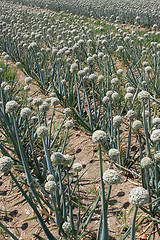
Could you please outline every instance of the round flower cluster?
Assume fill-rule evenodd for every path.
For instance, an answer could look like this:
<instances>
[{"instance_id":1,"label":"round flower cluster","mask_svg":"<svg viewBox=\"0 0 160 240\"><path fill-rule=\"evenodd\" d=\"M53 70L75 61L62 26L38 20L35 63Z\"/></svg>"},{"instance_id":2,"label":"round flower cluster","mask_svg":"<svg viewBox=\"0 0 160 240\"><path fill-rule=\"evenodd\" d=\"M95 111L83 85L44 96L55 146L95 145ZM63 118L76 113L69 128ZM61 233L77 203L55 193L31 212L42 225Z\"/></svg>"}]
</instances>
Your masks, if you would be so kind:
<instances>
[{"instance_id":1,"label":"round flower cluster","mask_svg":"<svg viewBox=\"0 0 160 240\"><path fill-rule=\"evenodd\" d=\"M6 104L6 113L10 113L15 112L18 108L18 103L16 101L12 100L10 102L9 100Z\"/></svg>"},{"instance_id":2,"label":"round flower cluster","mask_svg":"<svg viewBox=\"0 0 160 240\"><path fill-rule=\"evenodd\" d=\"M118 115L114 117L113 118L113 125L115 128L120 126L122 122L122 117Z\"/></svg>"},{"instance_id":3,"label":"round flower cluster","mask_svg":"<svg viewBox=\"0 0 160 240\"><path fill-rule=\"evenodd\" d=\"M125 99L126 103L127 101L131 102L133 98L133 94L131 93L126 93L125 95Z\"/></svg>"},{"instance_id":4,"label":"round flower cluster","mask_svg":"<svg viewBox=\"0 0 160 240\"><path fill-rule=\"evenodd\" d=\"M48 136L48 131L47 127L43 126L41 126L37 128L37 136L41 138L44 138Z\"/></svg>"},{"instance_id":5,"label":"round flower cluster","mask_svg":"<svg viewBox=\"0 0 160 240\"><path fill-rule=\"evenodd\" d=\"M154 155L154 158L156 162L160 162L160 152L156 152Z\"/></svg>"},{"instance_id":6,"label":"round flower cluster","mask_svg":"<svg viewBox=\"0 0 160 240\"><path fill-rule=\"evenodd\" d=\"M73 121L71 120L69 120L64 124L67 129L71 129L73 126Z\"/></svg>"},{"instance_id":7,"label":"round flower cluster","mask_svg":"<svg viewBox=\"0 0 160 240\"><path fill-rule=\"evenodd\" d=\"M29 92L30 91L30 87L31 86L27 85L24 87L24 91Z\"/></svg>"},{"instance_id":8,"label":"round flower cluster","mask_svg":"<svg viewBox=\"0 0 160 240\"><path fill-rule=\"evenodd\" d=\"M154 126L155 125L159 125L160 123L160 118L159 117L155 117L157 118L154 118L152 122Z\"/></svg>"},{"instance_id":9,"label":"round flower cluster","mask_svg":"<svg viewBox=\"0 0 160 240\"><path fill-rule=\"evenodd\" d=\"M25 83L28 84L30 84L32 81L33 80L32 77L26 77L25 79Z\"/></svg>"},{"instance_id":10,"label":"round flower cluster","mask_svg":"<svg viewBox=\"0 0 160 240\"><path fill-rule=\"evenodd\" d=\"M115 184L119 184L121 180L121 176L117 171L112 169L109 169L105 171L103 175L103 179L104 183L110 185Z\"/></svg>"},{"instance_id":11,"label":"round flower cluster","mask_svg":"<svg viewBox=\"0 0 160 240\"><path fill-rule=\"evenodd\" d=\"M104 76L103 75L99 75L98 77L98 81L101 82L104 80Z\"/></svg>"},{"instance_id":12,"label":"round flower cluster","mask_svg":"<svg viewBox=\"0 0 160 240\"><path fill-rule=\"evenodd\" d=\"M152 67L150 66L146 66L145 68L145 72L149 74L152 70Z\"/></svg>"},{"instance_id":13,"label":"round flower cluster","mask_svg":"<svg viewBox=\"0 0 160 240\"><path fill-rule=\"evenodd\" d=\"M135 187L137 188L133 188L130 193L129 196L129 200L131 204L139 206L142 206L148 203L149 201L149 195L147 190L141 187Z\"/></svg>"},{"instance_id":14,"label":"round flower cluster","mask_svg":"<svg viewBox=\"0 0 160 240\"><path fill-rule=\"evenodd\" d=\"M101 130L97 130L93 133L92 138L93 142L96 143L102 144L106 142L107 138L107 136L105 132Z\"/></svg>"},{"instance_id":15,"label":"round flower cluster","mask_svg":"<svg viewBox=\"0 0 160 240\"><path fill-rule=\"evenodd\" d=\"M119 79L118 78L114 78L111 80L111 84L115 85L119 85Z\"/></svg>"},{"instance_id":16,"label":"round flower cluster","mask_svg":"<svg viewBox=\"0 0 160 240\"><path fill-rule=\"evenodd\" d=\"M67 233L71 231L71 226L70 222L65 221L62 226L62 230L63 229L65 233Z\"/></svg>"},{"instance_id":17,"label":"round flower cluster","mask_svg":"<svg viewBox=\"0 0 160 240\"><path fill-rule=\"evenodd\" d=\"M47 181L54 181L54 176L51 174L47 175L47 179L46 177Z\"/></svg>"},{"instance_id":18,"label":"round flower cluster","mask_svg":"<svg viewBox=\"0 0 160 240\"><path fill-rule=\"evenodd\" d=\"M91 74L90 76L89 74L89 80L92 81L96 81L97 80L97 76L95 74Z\"/></svg>"},{"instance_id":19,"label":"round flower cluster","mask_svg":"<svg viewBox=\"0 0 160 240\"><path fill-rule=\"evenodd\" d=\"M10 157L4 156L0 158L0 172L4 172L4 173L9 171L12 167L13 165L13 161Z\"/></svg>"},{"instance_id":20,"label":"round flower cluster","mask_svg":"<svg viewBox=\"0 0 160 240\"><path fill-rule=\"evenodd\" d=\"M118 149L113 148L111 149L110 149L108 154L111 159L113 160L117 160L118 156L119 158L120 153Z\"/></svg>"},{"instance_id":21,"label":"round flower cluster","mask_svg":"<svg viewBox=\"0 0 160 240\"><path fill-rule=\"evenodd\" d=\"M80 163L74 163L73 166L73 171L76 172L80 172L83 168L82 164Z\"/></svg>"},{"instance_id":22,"label":"round flower cluster","mask_svg":"<svg viewBox=\"0 0 160 240\"><path fill-rule=\"evenodd\" d=\"M112 97L113 101L117 101L119 99L119 95L116 91L112 93Z\"/></svg>"},{"instance_id":23,"label":"round flower cluster","mask_svg":"<svg viewBox=\"0 0 160 240\"><path fill-rule=\"evenodd\" d=\"M43 100L42 99L37 97L38 98L34 98L33 101L33 105L38 107L39 106L43 103Z\"/></svg>"},{"instance_id":24,"label":"round flower cluster","mask_svg":"<svg viewBox=\"0 0 160 240\"><path fill-rule=\"evenodd\" d=\"M108 96L104 96L104 98L102 100L103 103L107 105L109 101L109 97Z\"/></svg>"},{"instance_id":25,"label":"round flower cluster","mask_svg":"<svg viewBox=\"0 0 160 240\"><path fill-rule=\"evenodd\" d=\"M43 102L42 106L41 104L39 110L44 113L48 111L49 111L49 106L50 106L47 102Z\"/></svg>"},{"instance_id":26,"label":"round flower cluster","mask_svg":"<svg viewBox=\"0 0 160 240\"><path fill-rule=\"evenodd\" d=\"M134 94L135 90L135 88L130 86L128 87L127 88L127 93L130 93Z\"/></svg>"},{"instance_id":27,"label":"round flower cluster","mask_svg":"<svg viewBox=\"0 0 160 240\"><path fill-rule=\"evenodd\" d=\"M56 189L56 185L55 181L51 181L53 180L46 182L45 186L45 190L50 193L53 193Z\"/></svg>"},{"instance_id":28,"label":"round flower cluster","mask_svg":"<svg viewBox=\"0 0 160 240\"><path fill-rule=\"evenodd\" d=\"M10 84L9 86L8 84L4 89L5 94L6 93L10 92L11 88Z\"/></svg>"},{"instance_id":29,"label":"round flower cluster","mask_svg":"<svg viewBox=\"0 0 160 240\"><path fill-rule=\"evenodd\" d=\"M60 152L56 152L51 155L51 160L52 164L57 165L63 164L65 162L65 158L64 158L63 154L60 153Z\"/></svg>"},{"instance_id":30,"label":"round flower cluster","mask_svg":"<svg viewBox=\"0 0 160 240\"><path fill-rule=\"evenodd\" d=\"M131 120L136 117L137 114L136 113L134 110L130 110L128 111L126 116Z\"/></svg>"},{"instance_id":31,"label":"round flower cluster","mask_svg":"<svg viewBox=\"0 0 160 240\"><path fill-rule=\"evenodd\" d=\"M63 165L65 165L66 166L71 164L73 160L73 157L71 155L67 154L62 156L64 157L64 158Z\"/></svg>"},{"instance_id":32,"label":"round flower cluster","mask_svg":"<svg viewBox=\"0 0 160 240\"><path fill-rule=\"evenodd\" d=\"M145 102L149 99L150 95L147 91L142 90L142 91L138 93L138 100L141 102Z\"/></svg>"},{"instance_id":33,"label":"round flower cluster","mask_svg":"<svg viewBox=\"0 0 160 240\"><path fill-rule=\"evenodd\" d=\"M143 158L142 158L140 163L142 168L145 169L150 169L148 168L152 167L153 163L152 161L149 157L145 157Z\"/></svg>"},{"instance_id":34,"label":"round flower cluster","mask_svg":"<svg viewBox=\"0 0 160 240\"><path fill-rule=\"evenodd\" d=\"M109 90L106 92L106 96L109 98L111 98L113 92L111 91L113 90Z\"/></svg>"},{"instance_id":35,"label":"round flower cluster","mask_svg":"<svg viewBox=\"0 0 160 240\"><path fill-rule=\"evenodd\" d=\"M22 109L20 113L21 117L24 119L26 119L30 117L31 113L31 112L30 108L26 107Z\"/></svg>"},{"instance_id":36,"label":"round flower cluster","mask_svg":"<svg viewBox=\"0 0 160 240\"><path fill-rule=\"evenodd\" d=\"M134 124L132 125L135 130L138 131L142 126L142 122L140 120L136 120L132 123Z\"/></svg>"},{"instance_id":37,"label":"round flower cluster","mask_svg":"<svg viewBox=\"0 0 160 240\"><path fill-rule=\"evenodd\" d=\"M59 104L59 99L56 97L52 97L51 99L51 103L54 107L55 106Z\"/></svg>"},{"instance_id":38,"label":"round flower cluster","mask_svg":"<svg viewBox=\"0 0 160 240\"><path fill-rule=\"evenodd\" d=\"M72 112L70 108L65 108L64 112L66 117L70 116Z\"/></svg>"},{"instance_id":39,"label":"round flower cluster","mask_svg":"<svg viewBox=\"0 0 160 240\"><path fill-rule=\"evenodd\" d=\"M160 140L160 129L155 129L152 133L150 138L152 138L150 139L154 142L158 142L159 144Z\"/></svg>"}]
</instances>

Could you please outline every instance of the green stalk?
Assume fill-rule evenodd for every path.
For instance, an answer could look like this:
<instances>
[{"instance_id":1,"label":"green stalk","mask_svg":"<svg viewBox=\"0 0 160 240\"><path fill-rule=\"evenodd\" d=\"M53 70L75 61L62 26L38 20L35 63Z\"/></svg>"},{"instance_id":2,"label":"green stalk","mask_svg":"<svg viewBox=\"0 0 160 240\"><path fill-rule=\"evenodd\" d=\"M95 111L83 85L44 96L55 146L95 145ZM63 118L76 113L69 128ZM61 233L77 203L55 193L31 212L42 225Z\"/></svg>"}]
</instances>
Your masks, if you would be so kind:
<instances>
[{"instance_id":1,"label":"green stalk","mask_svg":"<svg viewBox=\"0 0 160 240\"><path fill-rule=\"evenodd\" d=\"M107 240L109 239L108 228L107 217L107 213L105 201L105 192L103 178L103 174L102 159L102 155L101 146L99 143L99 157L100 173L101 186L102 202L102 227L100 240Z\"/></svg>"},{"instance_id":2,"label":"green stalk","mask_svg":"<svg viewBox=\"0 0 160 240\"><path fill-rule=\"evenodd\" d=\"M25 198L33 210L36 215L43 230L46 235L48 240L56 240L49 230L45 224L43 219L35 206L32 200L31 201L31 197L30 199L25 192L16 179L12 173L13 172L9 172L12 178L13 179L20 190L22 194Z\"/></svg>"},{"instance_id":3,"label":"green stalk","mask_svg":"<svg viewBox=\"0 0 160 240\"><path fill-rule=\"evenodd\" d=\"M132 221L131 232L131 236L130 240L135 240L135 227L136 217L138 210L138 206L135 206L135 209Z\"/></svg>"},{"instance_id":4,"label":"green stalk","mask_svg":"<svg viewBox=\"0 0 160 240\"><path fill-rule=\"evenodd\" d=\"M17 240L19 239L7 229L9 228L5 227L0 221L0 226L6 233L10 235L12 239Z\"/></svg>"}]
</instances>

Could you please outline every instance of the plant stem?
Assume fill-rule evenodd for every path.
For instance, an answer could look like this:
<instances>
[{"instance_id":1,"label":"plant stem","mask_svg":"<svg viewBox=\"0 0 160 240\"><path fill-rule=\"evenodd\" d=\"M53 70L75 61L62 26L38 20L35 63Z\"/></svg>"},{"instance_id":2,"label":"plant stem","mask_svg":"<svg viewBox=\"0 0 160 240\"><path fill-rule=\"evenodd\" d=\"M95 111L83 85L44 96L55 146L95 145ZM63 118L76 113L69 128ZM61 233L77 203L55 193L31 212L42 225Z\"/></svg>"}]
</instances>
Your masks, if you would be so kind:
<instances>
[{"instance_id":1,"label":"plant stem","mask_svg":"<svg viewBox=\"0 0 160 240\"><path fill-rule=\"evenodd\" d=\"M131 230L131 236L130 240L135 240L135 227L136 217L138 210L138 206L135 206L134 215L133 216Z\"/></svg>"},{"instance_id":2,"label":"plant stem","mask_svg":"<svg viewBox=\"0 0 160 240\"><path fill-rule=\"evenodd\" d=\"M102 201L102 227L100 240L107 240L109 239L108 228L107 217L107 213L105 201L105 192L104 188L103 175L102 158L101 146L99 143L99 156L100 172L101 187Z\"/></svg>"}]
</instances>

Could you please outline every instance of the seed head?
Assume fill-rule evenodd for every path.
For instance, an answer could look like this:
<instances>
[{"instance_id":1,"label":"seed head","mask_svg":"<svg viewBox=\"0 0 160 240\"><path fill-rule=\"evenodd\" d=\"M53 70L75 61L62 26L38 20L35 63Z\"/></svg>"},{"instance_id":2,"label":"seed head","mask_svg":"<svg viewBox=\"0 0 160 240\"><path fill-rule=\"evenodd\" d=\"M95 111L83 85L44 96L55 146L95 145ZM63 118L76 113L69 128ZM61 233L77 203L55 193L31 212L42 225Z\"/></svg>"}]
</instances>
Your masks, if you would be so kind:
<instances>
[{"instance_id":1,"label":"seed head","mask_svg":"<svg viewBox=\"0 0 160 240\"><path fill-rule=\"evenodd\" d=\"M62 230L63 229L65 233L69 233L71 230L71 226L70 222L65 221L62 226Z\"/></svg>"},{"instance_id":2,"label":"seed head","mask_svg":"<svg viewBox=\"0 0 160 240\"><path fill-rule=\"evenodd\" d=\"M15 112L18 108L18 103L16 101L12 100L10 102L9 100L6 104L6 113L10 113Z\"/></svg>"},{"instance_id":3,"label":"seed head","mask_svg":"<svg viewBox=\"0 0 160 240\"><path fill-rule=\"evenodd\" d=\"M134 124L132 125L135 130L138 131L142 126L142 122L140 120L136 120L132 123Z\"/></svg>"},{"instance_id":4,"label":"seed head","mask_svg":"<svg viewBox=\"0 0 160 240\"><path fill-rule=\"evenodd\" d=\"M4 172L3 173L7 172L11 169L13 165L13 161L10 157L4 156L0 158L0 172Z\"/></svg>"},{"instance_id":5,"label":"seed head","mask_svg":"<svg viewBox=\"0 0 160 240\"><path fill-rule=\"evenodd\" d=\"M37 128L37 136L41 138L44 138L48 136L48 131L47 127L43 126L41 126Z\"/></svg>"},{"instance_id":6,"label":"seed head","mask_svg":"<svg viewBox=\"0 0 160 240\"><path fill-rule=\"evenodd\" d=\"M120 126L122 122L122 117L118 115L114 117L113 118L113 125L115 128Z\"/></svg>"},{"instance_id":7,"label":"seed head","mask_svg":"<svg viewBox=\"0 0 160 240\"><path fill-rule=\"evenodd\" d=\"M128 111L126 116L131 120L137 116L137 115L135 111L131 109L131 110Z\"/></svg>"},{"instance_id":8,"label":"seed head","mask_svg":"<svg viewBox=\"0 0 160 240\"><path fill-rule=\"evenodd\" d=\"M93 133L92 138L93 142L96 143L102 144L106 142L107 138L107 136L105 132L101 130L97 130Z\"/></svg>"},{"instance_id":9,"label":"seed head","mask_svg":"<svg viewBox=\"0 0 160 240\"><path fill-rule=\"evenodd\" d=\"M63 164L63 163L65 160L64 156L62 156L64 155L59 152L56 152L52 154L51 157L51 161L53 165L58 165Z\"/></svg>"},{"instance_id":10,"label":"seed head","mask_svg":"<svg viewBox=\"0 0 160 240\"><path fill-rule=\"evenodd\" d=\"M147 91L141 90L143 91L139 92L138 96L138 100L141 102L147 102L148 98L149 100L150 95Z\"/></svg>"},{"instance_id":11,"label":"seed head","mask_svg":"<svg viewBox=\"0 0 160 240\"><path fill-rule=\"evenodd\" d=\"M67 129L71 129L73 126L73 121L71 120L69 120L64 124Z\"/></svg>"},{"instance_id":12,"label":"seed head","mask_svg":"<svg viewBox=\"0 0 160 240\"><path fill-rule=\"evenodd\" d=\"M37 97L38 98L34 98L33 101L33 105L38 107L39 106L43 103L42 99Z\"/></svg>"},{"instance_id":13,"label":"seed head","mask_svg":"<svg viewBox=\"0 0 160 240\"><path fill-rule=\"evenodd\" d=\"M152 167L153 163L151 159L149 157L145 157L141 159L141 163L140 163L142 168L144 169L148 169Z\"/></svg>"},{"instance_id":14,"label":"seed head","mask_svg":"<svg viewBox=\"0 0 160 240\"><path fill-rule=\"evenodd\" d=\"M73 171L76 172L80 172L83 168L81 163L74 163L73 166Z\"/></svg>"},{"instance_id":15,"label":"seed head","mask_svg":"<svg viewBox=\"0 0 160 240\"><path fill-rule=\"evenodd\" d=\"M21 117L24 119L26 119L30 117L31 113L31 112L30 108L26 107L22 109L20 113Z\"/></svg>"},{"instance_id":16,"label":"seed head","mask_svg":"<svg viewBox=\"0 0 160 240\"><path fill-rule=\"evenodd\" d=\"M149 195L147 190L141 187L135 187L137 188L133 188L130 193L129 196L129 200L131 204L139 206L142 206L148 203L149 201Z\"/></svg>"},{"instance_id":17,"label":"seed head","mask_svg":"<svg viewBox=\"0 0 160 240\"><path fill-rule=\"evenodd\" d=\"M154 142L160 143L160 129L156 129L152 132L151 136L151 140Z\"/></svg>"},{"instance_id":18,"label":"seed head","mask_svg":"<svg viewBox=\"0 0 160 240\"><path fill-rule=\"evenodd\" d=\"M111 149L110 149L108 154L111 159L113 160L117 160L120 154L119 150L114 148L113 148Z\"/></svg>"},{"instance_id":19,"label":"seed head","mask_svg":"<svg viewBox=\"0 0 160 240\"><path fill-rule=\"evenodd\" d=\"M109 169L105 171L103 175L103 179L104 183L110 185L115 184L119 184L121 180L121 176L117 171L112 169Z\"/></svg>"},{"instance_id":20,"label":"seed head","mask_svg":"<svg viewBox=\"0 0 160 240\"><path fill-rule=\"evenodd\" d=\"M45 190L49 193L53 193L56 189L56 185L55 181L51 181L53 180L46 182L45 186Z\"/></svg>"}]
</instances>

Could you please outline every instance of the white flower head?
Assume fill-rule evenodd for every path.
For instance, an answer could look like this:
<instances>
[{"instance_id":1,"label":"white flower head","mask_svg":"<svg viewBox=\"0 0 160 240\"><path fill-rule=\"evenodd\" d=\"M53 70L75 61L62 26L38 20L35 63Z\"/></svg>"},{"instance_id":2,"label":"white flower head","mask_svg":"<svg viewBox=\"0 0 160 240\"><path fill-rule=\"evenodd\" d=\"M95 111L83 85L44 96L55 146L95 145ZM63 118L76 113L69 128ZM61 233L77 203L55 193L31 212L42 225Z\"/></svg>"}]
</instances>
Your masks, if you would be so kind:
<instances>
[{"instance_id":1,"label":"white flower head","mask_svg":"<svg viewBox=\"0 0 160 240\"><path fill-rule=\"evenodd\" d=\"M93 133L92 138L93 142L96 143L102 144L106 142L107 138L107 136L105 132L101 130L97 130Z\"/></svg>"},{"instance_id":2,"label":"white flower head","mask_svg":"<svg viewBox=\"0 0 160 240\"><path fill-rule=\"evenodd\" d=\"M160 129L155 129L152 133L150 138L152 138L150 139L154 142L160 143Z\"/></svg>"},{"instance_id":3,"label":"white flower head","mask_svg":"<svg viewBox=\"0 0 160 240\"><path fill-rule=\"evenodd\" d=\"M71 129L73 126L73 121L71 120L69 120L64 124L67 129Z\"/></svg>"},{"instance_id":4,"label":"white flower head","mask_svg":"<svg viewBox=\"0 0 160 240\"><path fill-rule=\"evenodd\" d=\"M71 230L71 226L70 222L65 221L62 226L62 230L63 229L65 233L69 233Z\"/></svg>"},{"instance_id":5,"label":"white flower head","mask_svg":"<svg viewBox=\"0 0 160 240\"><path fill-rule=\"evenodd\" d=\"M145 158L142 158L140 163L142 168L144 169L148 169L152 167L153 163L154 162L150 159L152 158L147 157L143 157Z\"/></svg>"},{"instance_id":6,"label":"white flower head","mask_svg":"<svg viewBox=\"0 0 160 240\"><path fill-rule=\"evenodd\" d=\"M6 104L6 112L9 113L15 112L18 108L18 103L16 101L12 100L10 102L9 100Z\"/></svg>"},{"instance_id":7,"label":"white flower head","mask_svg":"<svg viewBox=\"0 0 160 240\"><path fill-rule=\"evenodd\" d=\"M57 165L64 164L62 163L66 160L65 159L62 153L58 152L56 152L51 155L51 160L52 164Z\"/></svg>"},{"instance_id":8,"label":"white flower head","mask_svg":"<svg viewBox=\"0 0 160 240\"><path fill-rule=\"evenodd\" d=\"M64 159L63 164L64 165L66 166L71 164L73 160L73 156L72 156L68 154L64 155L63 154Z\"/></svg>"},{"instance_id":9,"label":"white flower head","mask_svg":"<svg viewBox=\"0 0 160 240\"><path fill-rule=\"evenodd\" d=\"M113 160L117 160L120 154L119 150L114 148L113 148L111 149L110 149L108 154L111 159Z\"/></svg>"},{"instance_id":10,"label":"white flower head","mask_svg":"<svg viewBox=\"0 0 160 240\"><path fill-rule=\"evenodd\" d=\"M0 158L0 172L3 172L4 173L9 171L13 166L13 161L10 157L4 156Z\"/></svg>"},{"instance_id":11,"label":"white flower head","mask_svg":"<svg viewBox=\"0 0 160 240\"><path fill-rule=\"evenodd\" d=\"M126 103L127 101L131 102L133 98L133 94L131 93L126 93L125 95L125 99Z\"/></svg>"},{"instance_id":12,"label":"white flower head","mask_svg":"<svg viewBox=\"0 0 160 240\"><path fill-rule=\"evenodd\" d=\"M108 90L106 93L106 96L110 98L111 98L112 94L113 94L112 90Z\"/></svg>"},{"instance_id":13,"label":"white flower head","mask_svg":"<svg viewBox=\"0 0 160 240\"><path fill-rule=\"evenodd\" d=\"M107 105L109 101L109 97L108 96L104 96L102 100L103 104Z\"/></svg>"},{"instance_id":14,"label":"white flower head","mask_svg":"<svg viewBox=\"0 0 160 240\"><path fill-rule=\"evenodd\" d=\"M150 94L146 91L142 90L142 91L138 93L138 100L141 102L147 102L148 98L149 100Z\"/></svg>"},{"instance_id":15,"label":"white flower head","mask_svg":"<svg viewBox=\"0 0 160 240\"><path fill-rule=\"evenodd\" d=\"M103 179L104 183L110 185L115 184L119 184L121 180L121 176L117 171L112 169L110 169L106 170L103 174Z\"/></svg>"},{"instance_id":16,"label":"white flower head","mask_svg":"<svg viewBox=\"0 0 160 240\"><path fill-rule=\"evenodd\" d=\"M142 122L139 120L135 120L133 123L132 127L137 131L142 127Z\"/></svg>"},{"instance_id":17,"label":"white flower head","mask_svg":"<svg viewBox=\"0 0 160 240\"><path fill-rule=\"evenodd\" d=\"M24 119L26 119L30 117L31 113L31 112L30 108L26 107L22 109L20 113L21 117Z\"/></svg>"},{"instance_id":18,"label":"white flower head","mask_svg":"<svg viewBox=\"0 0 160 240\"><path fill-rule=\"evenodd\" d=\"M44 138L48 136L48 130L46 126L40 126L39 128L38 126L36 133L37 131L37 136L41 138Z\"/></svg>"},{"instance_id":19,"label":"white flower head","mask_svg":"<svg viewBox=\"0 0 160 240\"><path fill-rule=\"evenodd\" d=\"M72 112L73 111L69 108L65 108L64 111L66 117L70 116Z\"/></svg>"},{"instance_id":20,"label":"white flower head","mask_svg":"<svg viewBox=\"0 0 160 240\"><path fill-rule=\"evenodd\" d=\"M82 164L80 163L74 163L73 166L73 171L76 172L80 172L83 168Z\"/></svg>"},{"instance_id":21,"label":"white flower head","mask_svg":"<svg viewBox=\"0 0 160 240\"><path fill-rule=\"evenodd\" d=\"M156 152L154 155L154 158L156 162L160 162L160 152Z\"/></svg>"},{"instance_id":22,"label":"white flower head","mask_svg":"<svg viewBox=\"0 0 160 240\"><path fill-rule=\"evenodd\" d=\"M118 115L114 117L113 118L113 125L115 128L120 126L122 122L122 117Z\"/></svg>"},{"instance_id":23,"label":"white flower head","mask_svg":"<svg viewBox=\"0 0 160 240\"><path fill-rule=\"evenodd\" d=\"M119 85L119 79L118 78L114 78L111 80L111 84L115 85Z\"/></svg>"},{"instance_id":24,"label":"white flower head","mask_svg":"<svg viewBox=\"0 0 160 240\"><path fill-rule=\"evenodd\" d=\"M155 125L159 125L160 123L160 118L159 117L155 117L157 118L154 118L152 122L154 126Z\"/></svg>"},{"instance_id":25,"label":"white flower head","mask_svg":"<svg viewBox=\"0 0 160 240\"><path fill-rule=\"evenodd\" d=\"M32 77L26 77L25 79L25 83L28 84L30 84L32 81L33 80Z\"/></svg>"},{"instance_id":26,"label":"white flower head","mask_svg":"<svg viewBox=\"0 0 160 240\"><path fill-rule=\"evenodd\" d=\"M59 104L59 99L56 97L51 97L51 103L54 107L55 106Z\"/></svg>"},{"instance_id":27,"label":"white flower head","mask_svg":"<svg viewBox=\"0 0 160 240\"><path fill-rule=\"evenodd\" d=\"M131 120L137 116L136 112L135 111L131 109L131 110L128 111L126 116L130 119L131 119Z\"/></svg>"},{"instance_id":28,"label":"white flower head","mask_svg":"<svg viewBox=\"0 0 160 240\"><path fill-rule=\"evenodd\" d=\"M55 181L51 181L53 180L46 182L45 187L44 187L47 192L49 193L53 193L56 189L56 185Z\"/></svg>"},{"instance_id":29,"label":"white flower head","mask_svg":"<svg viewBox=\"0 0 160 240\"><path fill-rule=\"evenodd\" d=\"M49 181L54 181L54 176L51 174L47 175L47 176L46 180Z\"/></svg>"},{"instance_id":30,"label":"white flower head","mask_svg":"<svg viewBox=\"0 0 160 240\"><path fill-rule=\"evenodd\" d=\"M119 97L119 94L117 92L113 92L112 95L113 102L114 101L118 101Z\"/></svg>"},{"instance_id":31,"label":"white flower head","mask_svg":"<svg viewBox=\"0 0 160 240\"><path fill-rule=\"evenodd\" d=\"M42 99L37 97L38 98L34 98L33 101L33 105L38 107L39 106L43 103L43 100Z\"/></svg>"},{"instance_id":32,"label":"white flower head","mask_svg":"<svg viewBox=\"0 0 160 240\"><path fill-rule=\"evenodd\" d=\"M130 193L129 196L129 200L131 204L139 206L142 206L148 203L149 201L149 195L147 190L141 187L135 187L137 188L133 188Z\"/></svg>"},{"instance_id":33,"label":"white flower head","mask_svg":"<svg viewBox=\"0 0 160 240\"><path fill-rule=\"evenodd\" d=\"M43 102L42 106L41 104L39 110L44 113L48 111L49 111L49 105L50 107L49 103L45 102Z\"/></svg>"}]
</instances>

